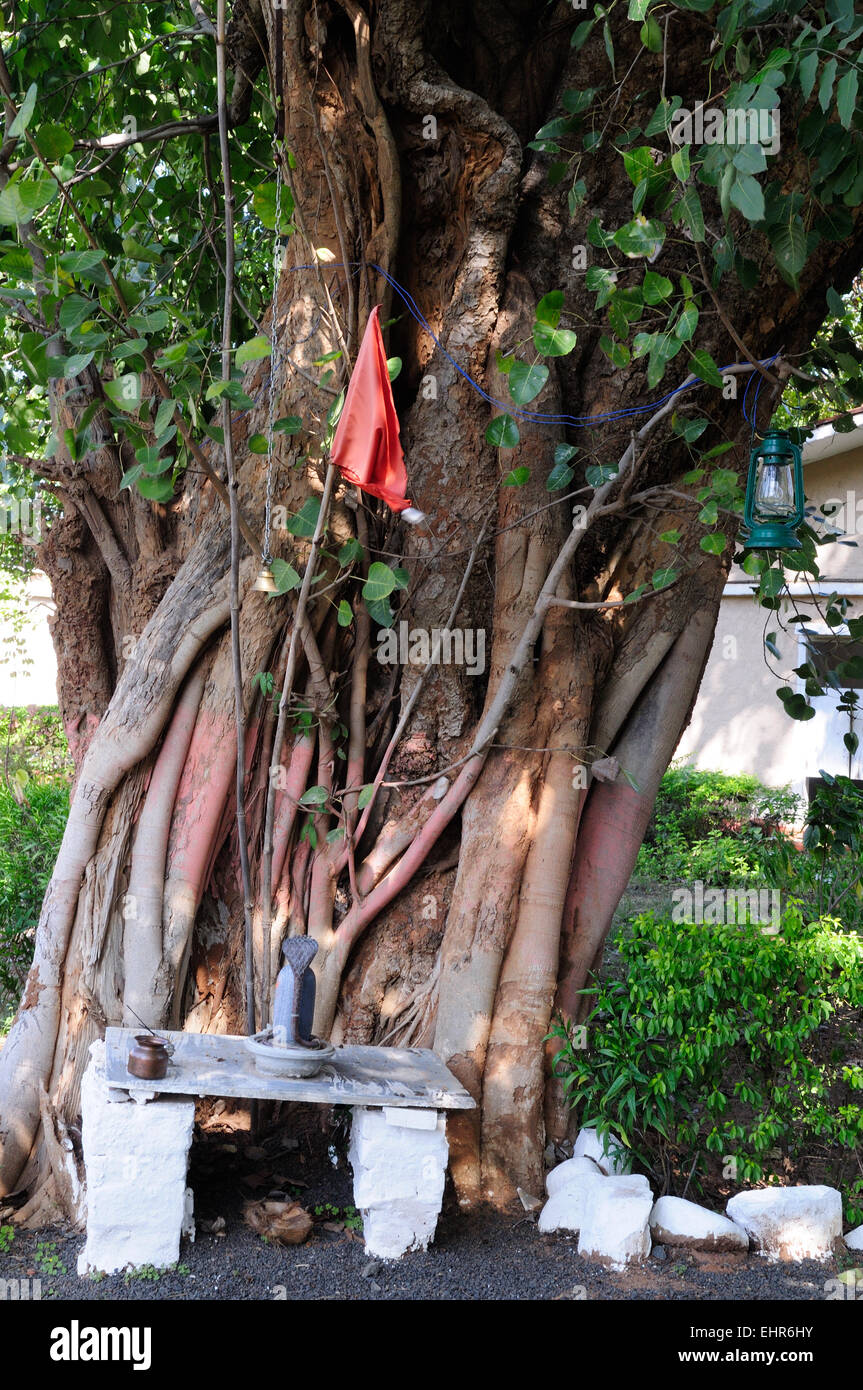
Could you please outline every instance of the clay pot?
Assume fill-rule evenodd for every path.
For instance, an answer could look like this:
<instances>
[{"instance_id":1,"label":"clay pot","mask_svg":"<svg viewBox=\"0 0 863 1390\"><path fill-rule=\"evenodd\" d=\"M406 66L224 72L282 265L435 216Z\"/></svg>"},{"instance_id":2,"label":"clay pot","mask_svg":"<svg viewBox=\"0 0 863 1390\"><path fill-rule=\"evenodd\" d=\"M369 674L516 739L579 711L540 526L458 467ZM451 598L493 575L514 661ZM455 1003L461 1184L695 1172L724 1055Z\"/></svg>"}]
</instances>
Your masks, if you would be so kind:
<instances>
[{"instance_id":1,"label":"clay pot","mask_svg":"<svg viewBox=\"0 0 863 1390\"><path fill-rule=\"evenodd\" d=\"M152 1034L136 1036L128 1055L127 1068L130 1074L142 1079L155 1080L164 1078L167 1074L169 1059L168 1046L164 1040Z\"/></svg>"}]
</instances>

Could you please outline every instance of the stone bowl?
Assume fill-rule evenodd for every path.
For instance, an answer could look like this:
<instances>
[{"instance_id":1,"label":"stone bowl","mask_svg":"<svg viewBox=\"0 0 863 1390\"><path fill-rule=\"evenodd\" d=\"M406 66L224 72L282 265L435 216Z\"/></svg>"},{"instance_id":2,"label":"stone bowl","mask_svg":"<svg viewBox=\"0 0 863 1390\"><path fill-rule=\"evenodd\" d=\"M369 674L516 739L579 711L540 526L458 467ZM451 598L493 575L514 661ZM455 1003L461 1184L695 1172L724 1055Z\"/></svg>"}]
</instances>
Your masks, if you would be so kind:
<instances>
[{"instance_id":1,"label":"stone bowl","mask_svg":"<svg viewBox=\"0 0 863 1390\"><path fill-rule=\"evenodd\" d=\"M245 1047L251 1053L257 1070L264 1073L290 1078L301 1078L314 1076L336 1051L332 1044L314 1038L310 1044L281 1044L273 1041L272 1030L268 1028L257 1034L245 1038Z\"/></svg>"}]
</instances>

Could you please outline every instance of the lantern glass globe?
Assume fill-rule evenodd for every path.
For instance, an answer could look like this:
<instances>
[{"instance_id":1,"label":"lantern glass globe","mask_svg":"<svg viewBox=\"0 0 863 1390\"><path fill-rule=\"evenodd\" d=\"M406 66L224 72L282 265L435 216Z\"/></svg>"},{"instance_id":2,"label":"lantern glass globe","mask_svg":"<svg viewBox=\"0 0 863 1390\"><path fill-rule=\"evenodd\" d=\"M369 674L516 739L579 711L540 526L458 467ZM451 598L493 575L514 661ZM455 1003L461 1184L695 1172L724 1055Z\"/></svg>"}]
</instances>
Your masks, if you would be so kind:
<instances>
[{"instance_id":1,"label":"lantern glass globe","mask_svg":"<svg viewBox=\"0 0 863 1390\"><path fill-rule=\"evenodd\" d=\"M768 518L784 519L793 515L795 510L795 498L793 476L791 465L780 464L770 460L761 462L755 491L754 508L756 515Z\"/></svg>"}]
</instances>

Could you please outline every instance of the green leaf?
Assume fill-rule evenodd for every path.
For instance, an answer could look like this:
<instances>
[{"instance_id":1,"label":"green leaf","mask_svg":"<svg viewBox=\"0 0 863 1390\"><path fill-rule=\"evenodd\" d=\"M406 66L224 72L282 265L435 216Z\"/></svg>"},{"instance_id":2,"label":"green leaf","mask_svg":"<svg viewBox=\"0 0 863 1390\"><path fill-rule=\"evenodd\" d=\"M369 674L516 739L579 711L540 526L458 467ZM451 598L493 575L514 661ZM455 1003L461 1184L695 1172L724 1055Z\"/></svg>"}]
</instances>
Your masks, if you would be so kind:
<instances>
[{"instance_id":1,"label":"green leaf","mask_svg":"<svg viewBox=\"0 0 863 1390\"><path fill-rule=\"evenodd\" d=\"M536 307L535 316L537 323L545 325L553 329L559 324L564 301L563 291L555 290L543 295Z\"/></svg>"},{"instance_id":2,"label":"green leaf","mask_svg":"<svg viewBox=\"0 0 863 1390\"><path fill-rule=\"evenodd\" d=\"M727 541L726 537L723 533L717 532L702 537L699 543L702 550L709 554L718 555L722 554L725 548Z\"/></svg>"},{"instance_id":3,"label":"green leaf","mask_svg":"<svg viewBox=\"0 0 863 1390\"><path fill-rule=\"evenodd\" d=\"M511 471L503 480L502 486L512 486L521 487L529 480L530 474L530 469L523 465Z\"/></svg>"},{"instance_id":4,"label":"green leaf","mask_svg":"<svg viewBox=\"0 0 863 1390\"><path fill-rule=\"evenodd\" d=\"M137 479L137 487L142 496L149 500L164 503L170 501L173 495L173 483L171 479L166 477L152 477L142 476Z\"/></svg>"},{"instance_id":5,"label":"green leaf","mask_svg":"<svg viewBox=\"0 0 863 1390\"><path fill-rule=\"evenodd\" d=\"M675 433L689 443L693 443L698 440L707 428L709 422L704 418L689 419L679 416L675 413L672 418L672 427Z\"/></svg>"},{"instance_id":6,"label":"green leaf","mask_svg":"<svg viewBox=\"0 0 863 1390\"><path fill-rule=\"evenodd\" d=\"M808 241L806 231L800 218L795 216L792 222L769 228L769 235L775 258L781 271L795 285L799 274L806 262Z\"/></svg>"},{"instance_id":7,"label":"green leaf","mask_svg":"<svg viewBox=\"0 0 863 1390\"><path fill-rule=\"evenodd\" d=\"M688 341L693 337L698 322L699 314L698 307L691 301L684 306L674 327L675 336L681 341Z\"/></svg>"},{"instance_id":8,"label":"green leaf","mask_svg":"<svg viewBox=\"0 0 863 1390\"><path fill-rule=\"evenodd\" d=\"M568 329L552 328L537 322L533 327L533 339L537 352L545 356L560 357L568 354L576 347L577 337L575 332Z\"/></svg>"},{"instance_id":9,"label":"green leaf","mask_svg":"<svg viewBox=\"0 0 863 1390\"><path fill-rule=\"evenodd\" d=\"M588 485L594 488L599 488L618 475L618 464L600 464L590 464L586 469L585 476Z\"/></svg>"},{"instance_id":10,"label":"green leaf","mask_svg":"<svg viewBox=\"0 0 863 1390\"><path fill-rule=\"evenodd\" d=\"M584 21L577 25L571 37L571 46L576 49L581 49L589 36L596 22L596 19Z\"/></svg>"},{"instance_id":11,"label":"green leaf","mask_svg":"<svg viewBox=\"0 0 863 1390\"><path fill-rule=\"evenodd\" d=\"M328 789L320 785L316 785L307 789L299 799L300 803L305 806L323 806L327 802L329 795Z\"/></svg>"},{"instance_id":12,"label":"green leaf","mask_svg":"<svg viewBox=\"0 0 863 1390\"><path fill-rule=\"evenodd\" d=\"M402 360L398 355L387 359L387 371L390 382L395 381L401 372L403 364Z\"/></svg>"},{"instance_id":13,"label":"green leaf","mask_svg":"<svg viewBox=\"0 0 863 1390\"><path fill-rule=\"evenodd\" d=\"M655 272L648 270L645 274L642 287L644 302L649 305L655 305L670 297L673 291L673 284L668 278Z\"/></svg>"},{"instance_id":14,"label":"green leaf","mask_svg":"<svg viewBox=\"0 0 863 1390\"><path fill-rule=\"evenodd\" d=\"M655 592L669 586L678 578L680 572L670 567L663 567L654 572L651 580Z\"/></svg>"},{"instance_id":15,"label":"green leaf","mask_svg":"<svg viewBox=\"0 0 863 1390\"><path fill-rule=\"evenodd\" d=\"M671 159L672 170L680 182L685 183L689 179L691 165L690 162L690 145L684 145L673 153Z\"/></svg>"},{"instance_id":16,"label":"green leaf","mask_svg":"<svg viewBox=\"0 0 863 1390\"><path fill-rule=\"evenodd\" d=\"M351 538L343 544L338 553L338 562L341 567L346 567L350 564L356 561L362 560L364 553L363 546L357 538Z\"/></svg>"},{"instance_id":17,"label":"green leaf","mask_svg":"<svg viewBox=\"0 0 863 1390\"><path fill-rule=\"evenodd\" d=\"M837 58L830 58L824 65L818 89L818 101L822 111L826 113L831 103L832 93L837 70Z\"/></svg>"},{"instance_id":18,"label":"green leaf","mask_svg":"<svg viewBox=\"0 0 863 1390\"><path fill-rule=\"evenodd\" d=\"M36 143L41 155L48 163L57 162L73 149L74 143L73 137L61 126L56 124L47 124L41 126L36 136Z\"/></svg>"},{"instance_id":19,"label":"green leaf","mask_svg":"<svg viewBox=\"0 0 863 1390\"><path fill-rule=\"evenodd\" d=\"M617 273L604 267L589 267L585 276L585 284L588 289L597 293L596 306L597 310L603 307L612 297L615 293L617 280Z\"/></svg>"},{"instance_id":20,"label":"green leaf","mask_svg":"<svg viewBox=\"0 0 863 1390\"><path fill-rule=\"evenodd\" d=\"M236 366L240 367L250 362L268 357L271 352L271 343L264 335L258 335L249 340L237 349L235 357Z\"/></svg>"},{"instance_id":21,"label":"green leaf","mask_svg":"<svg viewBox=\"0 0 863 1390\"><path fill-rule=\"evenodd\" d=\"M256 432L248 439L247 444L250 452L259 455L267 455L269 448L268 441L266 436L260 432Z\"/></svg>"},{"instance_id":22,"label":"green leaf","mask_svg":"<svg viewBox=\"0 0 863 1390\"><path fill-rule=\"evenodd\" d=\"M550 369L544 365L536 365L530 366L525 363L515 362L509 374L509 388L511 397L518 406L524 406L534 399L543 389L547 381Z\"/></svg>"},{"instance_id":23,"label":"green leaf","mask_svg":"<svg viewBox=\"0 0 863 1390\"><path fill-rule=\"evenodd\" d=\"M688 364L688 370L709 385L721 388L723 383L721 374L712 356L706 350L697 350L690 358Z\"/></svg>"},{"instance_id":24,"label":"green leaf","mask_svg":"<svg viewBox=\"0 0 863 1390\"><path fill-rule=\"evenodd\" d=\"M643 46L651 52L658 53L662 51L663 45L662 30L658 22L653 16L649 16L639 31L640 40Z\"/></svg>"},{"instance_id":25,"label":"green leaf","mask_svg":"<svg viewBox=\"0 0 863 1390\"><path fill-rule=\"evenodd\" d=\"M163 250L158 244L146 246L130 236L122 237L122 249L130 259L152 265L158 265L162 262Z\"/></svg>"},{"instance_id":26,"label":"green leaf","mask_svg":"<svg viewBox=\"0 0 863 1390\"><path fill-rule=\"evenodd\" d=\"M778 596L785 586L785 576L782 570L772 568L762 573L759 588L759 594L763 597L773 598Z\"/></svg>"},{"instance_id":27,"label":"green leaf","mask_svg":"<svg viewBox=\"0 0 863 1390\"><path fill-rule=\"evenodd\" d=\"M819 55L817 49L813 49L801 59L798 69L798 77L804 100L808 101L814 86L819 60Z\"/></svg>"},{"instance_id":28,"label":"green leaf","mask_svg":"<svg viewBox=\"0 0 863 1390\"><path fill-rule=\"evenodd\" d=\"M340 627L349 627L353 619L353 612L350 604L347 600L343 599L339 602L337 620Z\"/></svg>"},{"instance_id":29,"label":"green leaf","mask_svg":"<svg viewBox=\"0 0 863 1390\"><path fill-rule=\"evenodd\" d=\"M627 345L604 335L600 338L600 348L609 358L613 365L619 368L623 368L630 364L631 354Z\"/></svg>"},{"instance_id":30,"label":"green leaf","mask_svg":"<svg viewBox=\"0 0 863 1390\"><path fill-rule=\"evenodd\" d=\"M320 499L316 497L310 497L305 500L298 513L291 517L287 524L287 530L296 537L310 538L314 536L320 511Z\"/></svg>"},{"instance_id":31,"label":"green leaf","mask_svg":"<svg viewBox=\"0 0 863 1390\"><path fill-rule=\"evenodd\" d=\"M57 196L57 185L52 178L38 178L30 181L9 182L0 194L0 225L20 225L28 222Z\"/></svg>"},{"instance_id":32,"label":"green leaf","mask_svg":"<svg viewBox=\"0 0 863 1390\"><path fill-rule=\"evenodd\" d=\"M157 436L161 436L173 419L177 404L176 400L168 398L161 401L157 410L154 423L154 431Z\"/></svg>"},{"instance_id":33,"label":"green leaf","mask_svg":"<svg viewBox=\"0 0 863 1390\"><path fill-rule=\"evenodd\" d=\"M151 333L160 331L168 327L171 321L168 312L163 309L155 309L148 312L133 314L128 318L128 327L138 333Z\"/></svg>"},{"instance_id":34,"label":"green leaf","mask_svg":"<svg viewBox=\"0 0 863 1390\"><path fill-rule=\"evenodd\" d=\"M849 67L839 82L836 89L836 100L838 113L841 124L846 130L850 129L857 103L858 81L858 72L856 67Z\"/></svg>"},{"instance_id":35,"label":"green leaf","mask_svg":"<svg viewBox=\"0 0 863 1390\"><path fill-rule=\"evenodd\" d=\"M388 598L382 599L366 599L366 606L372 621L384 628L391 628L395 621L395 615L392 609Z\"/></svg>"},{"instance_id":36,"label":"green leaf","mask_svg":"<svg viewBox=\"0 0 863 1390\"><path fill-rule=\"evenodd\" d=\"M550 493L561 489L567 486L574 476L574 470L567 462L561 462L554 465L546 481L546 488Z\"/></svg>"},{"instance_id":37,"label":"green leaf","mask_svg":"<svg viewBox=\"0 0 863 1390\"><path fill-rule=\"evenodd\" d=\"M300 417L294 416L278 418L273 425L273 433L284 433L290 435L297 433L302 429L302 421Z\"/></svg>"},{"instance_id":38,"label":"green leaf","mask_svg":"<svg viewBox=\"0 0 863 1390\"><path fill-rule=\"evenodd\" d=\"M291 564L280 558L272 558L271 563L271 568L277 589L280 594L288 592L299 586L301 582L301 577Z\"/></svg>"},{"instance_id":39,"label":"green leaf","mask_svg":"<svg viewBox=\"0 0 863 1390\"><path fill-rule=\"evenodd\" d=\"M703 210L699 195L694 186L690 186L672 210L675 222L684 221L687 226L694 241L702 243L705 239L705 226Z\"/></svg>"},{"instance_id":40,"label":"green leaf","mask_svg":"<svg viewBox=\"0 0 863 1390\"><path fill-rule=\"evenodd\" d=\"M614 244L628 257L633 258L643 256L653 258L661 248L665 240L666 230L662 222L649 220L640 215L616 231L613 237Z\"/></svg>"},{"instance_id":41,"label":"green leaf","mask_svg":"<svg viewBox=\"0 0 863 1390\"><path fill-rule=\"evenodd\" d=\"M140 477L144 470L143 464L136 464L124 472L120 482L120 491L132 485Z\"/></svg>"},{"instance_id":42,"label":"green leaf","mask_svg":"<svg viewBox=\"0 0 863 1390\"><path fill-rule=\"evenodd\" d=\"M66 253L60 256L59 261L62 268L72 273L89 279L87 272L93 271L96 267L100 267L105 258L105 252L101 250L85 250Z\"/></svg>"},{"instance_id":43,"label":"green leaf","mask_svg":"<svg viewBox=\"0 0 863 1390\"><path fill-rule=\"evenodd\" d=\"M252 206L263 225L271 231L276 231L276 183L272 181L260 185L253 194ZM280 235L289 234L293 229L290 219L294 209L293 198L288 188L281 186L281 216L278 231Z\"/></svg>"},{"instance_id":44,"label":"green leaf","mask_svg":"<svg viewBox=\"0 0 863 1390\"><path fill-rule=\"evenodd\" d=\"M140 405L142 390L140 374L128 373L109 381L103 382L103 388L108 399L120 409L129 413L135 413Z\"/></svg>"},{"instance_id":45,"label":"green leaf","mask_svg":"<svg viewBox=\"0 0 863 1390\"><path fill-rule=\"evenodd\" d=\"M76 328L87 319L98 309L98 305L78 294L70 294L61 303L58 317L60 326L64 331Z\"/></svg>"},{"instance_id":46,"label":"green leaf","mask_svg":"<svg viewBox=\"0 0 863 1390\"><path fill-rule=\"evenodd\" d=\"M738 170L730 191L730 201L752 223L763 221L765 216L765 205L763 192L756 179L751 174L741 174Z\"/></svg>"},{"instance_id":47,"label":"green leaf","mask_svg":"<svg viewBox=\"0 0 863 1390\"><path fill-rule=\"evenodd\" d=\"M358 809L362 810L369 804L372 798L374 790L373 784L365 784L359 792L357 803Z\"/></svg>"},{"instance_id":48,"label":"green leaf","mask_svg":"<svg viewBox=\"0 0 863 1390\"><path fill-rule=\"evenodd\" d=\"M509 415L503 414L496 417L490 422L485 431L485 440L494 447L513 448L519 443L519 432L515 420Z\"/></svg>"},{"instance_id":49,"label":"green leaf","mask_svg":"<svg viewBox=\"0 0 863 1390\"><path fill-rule=\"evenodd\" d=\"M37 85L34 83L29 86L19 109L13 121L8 130L9 139L22 137L26 131L35 108L37 93Z\"/></svg>"},{"instance_id":50,"label":"green leaf","mask_svg":"<svg viewBox=\"0 0 863 1390\"><path fill-rule=\"evenodd\" d=\"M682 98L678 95L670 99L662 98L644 129L644 135L648 137L665 132L669 127L675 113L682 105Z\"/></svg>"},{"instance_id":51,"label":"green leaf","mask_svg":"<svg viewBox=\"0 0 863 1390\"><path fill-rule=\"evenodd\" d=\"M362 588L363 598L368 602L375 602L387 598L397 586L396 576L389 566L376 560L370 565L367 579Z\"/></svg>"}]
</instances>

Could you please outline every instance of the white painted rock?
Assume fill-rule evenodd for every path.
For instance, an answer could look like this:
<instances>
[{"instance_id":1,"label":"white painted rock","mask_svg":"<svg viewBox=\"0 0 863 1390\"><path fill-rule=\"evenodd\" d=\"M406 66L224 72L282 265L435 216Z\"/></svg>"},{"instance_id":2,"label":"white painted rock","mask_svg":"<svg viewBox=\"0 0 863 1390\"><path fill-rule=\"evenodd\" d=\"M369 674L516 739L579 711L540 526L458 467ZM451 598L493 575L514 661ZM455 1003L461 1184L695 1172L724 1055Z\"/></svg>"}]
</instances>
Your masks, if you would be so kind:
<instances>
[{"instance_id":1,"label":"white painted rock","mask_svg":"<svg viewBox=\"0 0 863 1390\"><path fill-rule=\"evenodd\" d=\"M566 1184L553 1194L545 1205L538 1221L538 1228L543 1234L560 1230L577 1233L588 1219L588 1212L594 1201L596 1192L613 1184L615 1195L644 1195L652 1201L652 1195L647 1179L641 1175L632 1175L611 1179L598 1172L574 1174Z\"/></svg>"},{"instance_id":2,"label":"white painted rock","mask_svg":"<svg viewBox=\"0 0 863 1390\"><path fill-rule=\"evenodd\" d=\"M668 1195L660 1197L653 1208L649 1222L653 1240L661 1245L726 1252L748 1250L749 1240L747 1232L733 1221L687 1200Z\"/></svg>"},{"instance_id":3,"label":"white painted rock","mask_svg":"<svg viewBox=\"0 0 863 1390\"><path fill-rule=\"evenodd\" d=\"M848 1249L857 1251L863 1249L863 1224L845 1234L844 1240Z\"/></svg>"},{"instance_id":4,"label":"white painted rock","mask_svg":"<svg viewBox=\"0 0 863 1390\"><path fill-rule=\"evenodd\" d=\"M649 1220L653 1204L652 1192L645 1178L627 1176L608 1178L592 1187L585 1208L578 1244L579 1254L618 1269L646 1257L651 1247Z\"/></svg>"},{"instance_id":5,"label":"white painted rock","mask_svg":"<svg viewBox=\"0 0 863 1390\"><path fill-rule=\"evenodd\" d=\"M622 1146L609 1134L604 1141L600 1140L596 1130L592 1128L582 1128L576 1139L573 1152L574 1157L586 1156L594 1160L604 1173L614 1176L628 1174L631 1161Z\"/></svg>"},{"instance_id":6,"label":"white painted rock","mask_svg":"<svg viewBox=\"0 0 863 1390\"><path fill-rule=\"evenodd\" d=\"M550 1197L561 1191L575 1180L586 1174L596 1176L603 1176L602 1171L592 1159L585 1156L578 1156L567 1160L559 1164L549 1172L546 1178L546 1190Z\"/></svg>"},{"instance_id":7,"label":"white painted rock","mask_svg":"<svg viewBox=\"0 0 863 1390\"><path fill-rule=\"evenodd\" d=\"M834 1242L842 1235L842 1205L840 1192L823 1184L792 1187L761 1189L739 1193L729 1200L726 1207L727 1215L748 1232L758 1253L771 1260L826 1259L833 1253Z\"/></svg>"}]
</instances>

